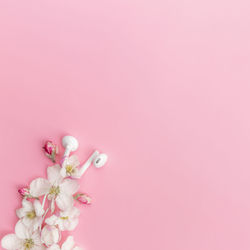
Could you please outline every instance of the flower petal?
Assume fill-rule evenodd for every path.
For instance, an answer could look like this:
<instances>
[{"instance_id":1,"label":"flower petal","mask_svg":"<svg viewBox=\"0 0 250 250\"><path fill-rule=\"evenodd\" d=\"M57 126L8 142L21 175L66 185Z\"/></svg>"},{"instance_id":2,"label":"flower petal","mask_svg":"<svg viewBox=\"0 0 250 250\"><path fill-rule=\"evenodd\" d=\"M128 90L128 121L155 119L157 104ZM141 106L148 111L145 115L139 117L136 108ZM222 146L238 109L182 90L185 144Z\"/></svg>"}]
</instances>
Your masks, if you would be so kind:
<instances>
[{"instance_id":1,"label":"flower petal","mask_svg":"<svg viewBox=\"0 0 250 250\"><path fill-rule=\"evenodd\" d=\"M15 232L18 238L22 239L26 239L31 237L31 233L27 227L25 226L21 220L19 220L16 225L15 228Z\"/></svg>"},{"instance_id":2,"label":"flower petal","mask_svg":"<svg viewBox=\"0 0 250 250\"><path fill-rule=\"evenodd\" d=\"M57 223L58 223L58 226L61 231L69 231L70 223L71 222L67 219L59 219Z\"/></svg>"},{"instance_id":3,"label":"flower petal","mask_svg":"<svg viewBox=\"0 0 250 250\"><path fill-rule=\"evenodd\" d=\"M31 237L34 243L34 244L40 246L38 245L42 245L41 237L39 232L37 229L32 235Z\"/></svg>"},{"instance_id":4,"label":"flower petal","mask_svg":"<svg viewBox=\"0 0 250 250\"><path fill-rule=\"evenodd\" d=\"M73 173L71 175L72 178L76 178L77 179L81 178L81 174L78 168L75 168Z\"/></svg>"},{"instance_id":5,"label":"flower petal","mask_svg":"<svg viewBox=\"0 0 250 250\"><path fill-rule=\"evenodd\" d=\"M33 226L34 222L34 218L32 219L29 218L25 216L25 217L22 218L22 223L28 228L34 227Z\"/></svg>"},{"instance_id":6,"label":"flower petal","mask_svg":"<svg viewBox=\"0 0 250 250\"><path fill-rule=\"evenodd\" d=\"M45 220L46 224L53 226L51 225L56 225L57 223L58 217L55 215L53 215L49 217Z\"/></svg>"},{"instance_id":7,"label":"flower petal","mask_svg":"<svg viewBox=\"0 0 250 250\"><path fill-rule=\"evenodd\" d=\"M66 240L62 245L62 248L60 249L65 250L69 250L73 248L75 244L73 236L68 236Z\"/></svg>"},{"instance_id":8,"label":"flower petal","mask_svg":"<svg viewBox=\"0 0 250 250\"><path fill-rule=\"evenodd\" d=\"M21 209L17 209L16 212L17 217L20 218L24 217L26 214L26 210L23 208L19 208Z\"/></svg>"},{"instance_id":9,"label":"flower petal","mask_svg":"<svg viewBox=\"0 0 250 250\"><path fill-rule=\"evenodd\" d=\"M59 164L57 164L53 166L47 168L47 174L49 182L53 185L58 185L62 182L63 178L60 173L61 168Z\"/></svg>"},{"instance_id":10,"label":"flower petal","mask_svg":"<svg viewBox=\"0 0 250 250\"><path fill-rule=\"evenodd\" d=\"M44 210L42 206L42 205L39 200L35 200L34 203L33 203L36 215L36 216L40 217L44 214Z\"/></svg>"},{"instance_id":11,"label":"flower petal","mask_svg":"<svg viewBox=\"0 0 250 250\"><path fill-rule=\"evenodd\" d=\"M26 199L23 199L22 201L22 205L25 210L28 211L32 211L33 210L33 206L31 202Z\"/></svg>"},{"instance_id":12,"label":"flower petal","mask_svg":"<svg viewBox=\"0 0 250 250\"><path fill-rule=\"evenodd\" d=\"M75 180L69 179L65 179L60 186L60 188L61 192L65 193L69 195L74 195L72 194L76 193L79 188L79 185L77 181Z\"/></svg>"},{"instance_id":13,"label":"flower petal","mask_svg":"<svg viewBox=\"0 0 250 250\"><path fill-rule=\"evenodd\" d=\"M70 165L74 167L76 167L80 165L80 163L78 159L77 155L72 155L72 156L65 158L65 160L63 162L62 167L64 167L68 165Z\"/></svg>"},{"instance_id":14,"label":"flower petal","mask_svg":"<svg viewBox=\"0 0 250 250\"><path fill-rule=\"evenodd\" d=\"M9 234L5 236L4 236L1 241L1 244L2 248L9 250L16 250L20 249L22 244L22 240L18 238L15 234Z\"/></svg>"},{"instance_id":15,"label":"flower petal","mask_svg":"<svg viewBox=\"0 0 250 250\"><path fill-rule=\"evenodd\" d=\"M37 230L40 226L42 224L43 218L41 217L36 217L33 222L33 230Z\"/></svg>"},{"instance_id":16,"label":"flower petal","mask_svg":"<svg viewBox=\"0 0 250 250\"><path fill-rule=\"evenodd\" d=\"M49 250L61 250L61 249L58 244L55 244L53 245L46 249Z\"/></svg>"},{"instance_id":17,"label":"flower petal","mask_svg":"<svg viewBox=\"0 0 250 250\"><path fill-rule=\"evenodd\" d=\"M44 195L49 192L49 190L51 186L51 185L48 180L47 180L43 178L38 178L34 180L33 180L30 185L30 192L32 196L37 197Z\"/></svg>"},{"instance_id":18,"label":"flower petal","mask_svg":"<svg viewBox=\"0 0 250 250\"><path fill-rule=\"evenodd\" d=\"M74 219L69 220L68 231L73 231L77 226L79 222L79 219L78 218L74 218Z\"/></svg>"},{"instance_id":19,"label":"flower petal","mask_svg":"<svg viewBox=\"0 0 250 250\"><path fill-rule=\"evenodd\" d=\"M64 167L62 167L60 171L61 176L64 178L67 176L66 168Z\"/></svg>"},{"instance_id":20,"label":"flower petal","mask_svg":"<svg viewBox=\"0 0 250 250\"><path fill-rule=\"evenodd\" d=\"M56 199L56 203L59 208L60 209L62 210L66 210L72 207L74 202L73 197L70 195L68 195L64 193L60 193L57 197Z\"/></svg>"},{"instance_id":21,"label":"flower petal","mask_svg":"<svg viewBox=\"0 0 250 250\"><path fill-rule=\"evenodd\" d=\"M78 208L74 207L72 207L72 209L70 211L70 217L78 217L80 214L80 210Z\"/></svg>"},{"instance_id":22,"label":"flower petal","mask_svg":"<svg viewBox=\"0 0 250 250\"><path fill-rule=\"evenodd\" d=\"M43 229L41 235L42 242L46 244L46 246L50 246L59 242L60 238L60 233L58 229L54 226L45 225Z\"/></svg>"}]
</instances>

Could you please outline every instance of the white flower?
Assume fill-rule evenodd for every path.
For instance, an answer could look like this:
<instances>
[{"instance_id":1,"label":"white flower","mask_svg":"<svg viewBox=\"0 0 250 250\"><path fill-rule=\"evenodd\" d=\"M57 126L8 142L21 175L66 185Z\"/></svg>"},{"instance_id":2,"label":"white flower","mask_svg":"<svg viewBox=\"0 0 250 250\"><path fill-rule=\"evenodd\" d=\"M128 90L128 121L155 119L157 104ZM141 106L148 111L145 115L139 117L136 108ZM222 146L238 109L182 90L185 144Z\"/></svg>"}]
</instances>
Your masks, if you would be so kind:
<instances>
[{"instance_id":1,"label":"white flower","mask_svg":"<svg viewBox=\"0 0 250 250\"><path fill-rule=\"evenodd\" d=\"M23 224L34 231L41 225L42 221L42 216L44 213L44 209L43 209L41 204L40 201L36 200L35 200L33 204L29 201L25 199L23 199L22 202L22 208L16 210L16 213L18 217L22 220Z\"/></svg>"},{"instance_id":2,"label":"white flower","mask_svg":"<svg viewBox=\"0 0 250 250\"><path fill-rule=\"evenodd\" d=\"M11 250L45 250L45 248L42 244L39 233L37 230L33 232L23 224L21 220L19 220L16 225L15 228L15 234L9 234L4 237L1 242L1 244L4 249Z\"/></svg>"},{"instance_id":3,"label":"white flower","mask_svg":"<svg viewBox=\"0 0 250 250\"><path fill-rule=\"evenodd\" d=\"M65 242L63 243L61 249L60 246L57 244L55 244L48 248L46 249L49 250L82 250L82 248L75 246L75 244L74 240L72 236L68 236Z\"/></svg>"},{"instance_id":4,"label":"white flower","mask_svg":"<svg viewBox=\"0 0 250 250\"><path fill-rule=\"evenodd\" d=\"M60 173L61 168L58 164L47 168L47 172L48 180L43 178L38 178L32 181L30 185L30 191L31 195L35 197L39 197L44 195L48 195L48 199L51 200L51 207L52 213L54 210L54 201L55 201L58 207L62 210L66 210L72 207L74 202L73 196L72 195L77 192L77 191L79 187L78 183L74 180L68 179L63 179L63 178Z\"/></svg>"},{"instance_id":5,"label":"white flower","mask_svg":"<svg viewBox=\"0 0 250 250\"><path fill-rule=\"evenodd\" d=\"M41 233L41 239L44 244L46 244L46 246L50 246L59 242L61 237L60 231L54 226L45 225Z\"/></svg>"},{"instance_id":6,"label":"white flower","mask_svg":"<svg viewBox=\"0 0 250 250\"><path fill-rule=\"evenodd\" d=\"M78 166L80 165L80 163L77 156L75 155L70 156L72 157L65 157L67 158L63 161L61 171L60 171L62 176L65 177L79 178L81 177Z\"/></svg>"},{"instance_id":7,"label":"white flower","mask_svg":"<svg viewBox=\"0 0 250 250\"><path fill-rule=\"evenodd\" d=\"M75 229L78 224L79 220L80 210L75 207L73 207L65 211L61 211L60 214L60 216L52 215L51 217L47 218L45 222L49 225L51 225L58 226L61 231L71 231Z\"/></svg>"}]
</instances>

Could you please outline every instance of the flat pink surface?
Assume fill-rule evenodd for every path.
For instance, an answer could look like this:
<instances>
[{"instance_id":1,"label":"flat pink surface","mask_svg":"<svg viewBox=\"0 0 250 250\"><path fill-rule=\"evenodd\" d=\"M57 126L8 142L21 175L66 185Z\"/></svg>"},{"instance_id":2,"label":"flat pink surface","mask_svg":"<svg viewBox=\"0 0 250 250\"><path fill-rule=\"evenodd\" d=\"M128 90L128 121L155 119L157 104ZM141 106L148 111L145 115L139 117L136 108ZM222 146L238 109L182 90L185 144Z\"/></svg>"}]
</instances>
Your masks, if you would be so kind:
<instances>
[{"instance_id":1,"label":"flat pink surface","mask_svg":"<svg viewBox=\"0 0 250 250\"><path fill-rule=\"evenodd\" d=\"M74 233L77 242L88 250L250 250L250 102L250 4L248 0L189 0L121 0L93 1L37 0L33 1L1 0L0 5L0 56L1 158L0 193L1 197L0 216L0 236L13 231L16 220L14 209L20 207L20 198L17 193L17 188L29 183L35 177L44 176L49 162L43 155L41 147L45 139L51 139L58 143L64 134L71 134L79 138L80 146L77 154L83 163L94 148L105 152L110 156L108 165L101 170L90 169L81 182L82 190L92 195L94 199L93 206L82 209L81 222Z\"/></svg>"}]
</instances>

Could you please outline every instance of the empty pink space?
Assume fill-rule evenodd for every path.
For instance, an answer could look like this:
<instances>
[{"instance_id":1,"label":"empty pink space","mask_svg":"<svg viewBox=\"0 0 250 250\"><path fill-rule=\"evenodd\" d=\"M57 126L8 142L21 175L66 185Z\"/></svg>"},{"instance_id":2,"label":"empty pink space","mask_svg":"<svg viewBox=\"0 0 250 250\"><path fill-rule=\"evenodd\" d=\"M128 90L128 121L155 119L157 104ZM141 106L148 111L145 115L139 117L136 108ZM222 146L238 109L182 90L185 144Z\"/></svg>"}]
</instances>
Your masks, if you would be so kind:
<instances>
[{"instance_id":1,"label":"empty pink space","mask_svg":"<svg viewBox=\"0 0 250 250\"><path fill-rule=\"evenodd\" d=\"M64 134L71 134L78 138L80 145L77 154L83 163L95 148L110 155L108 165L101 169L90 168L81 182L81 190L93 196L93 205L82 209L79 225L73 234L78 244L88 250L250 250L250 117L249 113L250 101L250 2L246 0L189 0L97 0L91 1L39 0L33 1L1 0L0 5L0 99L1 163L0 186L0 236L13 232L17 219L14 210L21 205L17 189L39 176L45 177L47 167L50 163L43 154L41 148L46 139L51 139L59 144Z\"/></svg>"}]
</instances>

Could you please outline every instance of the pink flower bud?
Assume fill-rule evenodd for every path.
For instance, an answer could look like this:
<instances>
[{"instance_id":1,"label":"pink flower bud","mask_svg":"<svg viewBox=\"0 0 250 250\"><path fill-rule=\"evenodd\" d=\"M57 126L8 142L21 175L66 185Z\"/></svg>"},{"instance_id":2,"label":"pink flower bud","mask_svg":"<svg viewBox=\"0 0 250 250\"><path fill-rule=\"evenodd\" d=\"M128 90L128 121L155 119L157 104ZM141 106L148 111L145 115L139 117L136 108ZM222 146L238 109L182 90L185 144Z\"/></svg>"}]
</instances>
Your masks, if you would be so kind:
<instances>
[{"instance_id":1,"label":"pink flower bud","mask_svg":"<svg viewBox=\"0 0 250 250\"><path fill-rule=\"evenodd\" d=\"M58 146L52 143L54 142L51 141L46 141L46 142L43 148L45 152L45 155L49 158L54 162L55 162L55 157L57 153L58 155Z\"/></svg>"},{"instance_id":2,"label":"pink flower bud","mask_svg":"<svg viewBox=\"0 0 250 250\"><path fill-rule=\"evenodd\" d=\"M74 199L78 201L80 203L86 205L90 205L91 203L91 197L85 193L79 193L81 194L76 194L74 197Z\"/></svg>"},{"instance_id":3,"label":"pink flower bud","mask_svg":"<svg viewBox=\"0 0 250 250\"><path fill-rule=\"evenodd\" d=\"M22 189L21 187L18 191L21 196L26 197L30 196L30 190L28 188L24 187Z\"/></svg>"}]
</instances>

